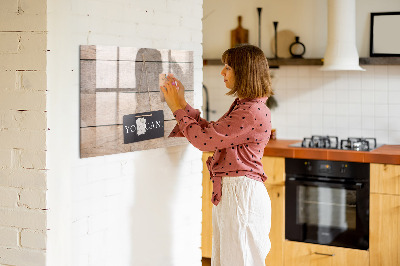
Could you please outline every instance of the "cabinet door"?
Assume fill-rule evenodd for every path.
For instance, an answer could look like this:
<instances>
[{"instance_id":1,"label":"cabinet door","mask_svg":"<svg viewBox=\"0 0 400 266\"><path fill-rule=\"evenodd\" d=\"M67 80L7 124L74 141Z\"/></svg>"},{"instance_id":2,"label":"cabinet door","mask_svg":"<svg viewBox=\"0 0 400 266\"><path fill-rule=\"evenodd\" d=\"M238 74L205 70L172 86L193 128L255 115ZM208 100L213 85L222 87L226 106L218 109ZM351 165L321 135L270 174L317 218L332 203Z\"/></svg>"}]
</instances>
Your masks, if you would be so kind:
<instances>
[{"instance_id":1,"label":"cabinet door","mask_svg":"<svg viewBox=\"0 0 400 266\"><path fill-rule=\"evenodd\" d=\"M355 266L365 266L369 265L369 255L368 251L336 247L312 244L289 241L285 241L285 266Z\"/></svg>"},{"instance_id":2,"label":"cabinet door","mask_svg":"<svg viewBox=\"0 0 400 266\"><path fill-rule=\"evenodd\" d=\"M370 188L371 193L379 193L396 195L400 195L400 165L380 164L370 164L370 177L371 185L370 183L371 190Z\"/></svg>"},{"instance_id":3,"label":"cabinet door","mask_svg":"<svg viewBox=\"0 0 400 266\"><path fill-rule=\"evenodd\" d=\"M371 266L385 266L400 265L400 196L393 195L371 194L370 199L370 254Z\"/></svg>"},{"instance_id":4,"label":"cabinet door","mask_svg":"<svg viewBox=\"0 0 400 266\"><path fill-rule=\"evenodd\" d=\"M276 157L264 156L261 161L263 165L263 168L268 178L267 179L265 183L267 184L280 185L284 185L285 183L285 158L281 157Z\"/></svg>"},{"instance_id":5,"label":"cabinet door","mask_svg":"<svg viewBox=\"0 0 400 266\"><path fill-rule=\"evenodd\" d=\"M212 192L212 184L210 181L210 175L207 167L206 162L209 156L212 156L212 153L208 152L204 152L202 157L203 165L203 179L202 184L203 188L202 197L202 240L201 238L202 246L202 257L211 258L212 250L212 204L211 200Z\"/></svg>"},{"instance_id":6,"label":"cabinet door","mask_svg":"<svg viewBox=\"0 0 400 266\"><path fill-rule=\"evenodd\" d=\"M266 266L272 266L283 265L284 236L285 231L284 222L285 213L284 211L285 201L284 186L277 186L265 184L271 201L272 212L271 213L271 230L269 236L271 243L271 249L266 258Z\"/></svg>"}]
</instances>

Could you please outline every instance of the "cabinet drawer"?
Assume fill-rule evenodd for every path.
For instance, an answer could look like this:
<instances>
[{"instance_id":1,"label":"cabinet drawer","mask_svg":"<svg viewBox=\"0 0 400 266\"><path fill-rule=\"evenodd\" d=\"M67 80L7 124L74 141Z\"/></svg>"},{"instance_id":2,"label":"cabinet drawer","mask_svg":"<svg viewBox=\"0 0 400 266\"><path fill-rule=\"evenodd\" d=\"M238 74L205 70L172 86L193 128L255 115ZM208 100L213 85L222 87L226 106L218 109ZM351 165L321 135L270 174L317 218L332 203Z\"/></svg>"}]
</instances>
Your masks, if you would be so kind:
<instances>
[{"instance_id":1,"label":"cabinet drawer","mask_svg":"<svg viewBox=\"0 0 400 266\"><path fill-rule=\"evenodd\" d=\"M369 265L369 255L368 251L336 247L312 244L289 241L285 241L285 252L284 250L285 258L285 266L315 266L319 265L330 266L338 266L336 265L345 266L347 265L352 266L362 266Z\"/></svg>"}]
</instances>

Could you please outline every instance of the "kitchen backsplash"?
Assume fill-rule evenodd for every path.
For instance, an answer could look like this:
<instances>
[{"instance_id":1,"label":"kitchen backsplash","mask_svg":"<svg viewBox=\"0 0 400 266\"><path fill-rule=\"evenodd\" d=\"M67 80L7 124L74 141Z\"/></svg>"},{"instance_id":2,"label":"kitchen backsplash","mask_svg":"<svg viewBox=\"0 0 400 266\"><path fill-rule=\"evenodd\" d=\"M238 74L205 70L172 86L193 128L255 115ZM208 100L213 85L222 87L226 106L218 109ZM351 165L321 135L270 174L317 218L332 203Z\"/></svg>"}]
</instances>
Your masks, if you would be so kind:
<instances>
[{"instance_id":1,"label":"kitchen backsplash","mask_svg":"<svg viewBox=\"0 0 400 266\"><path fill-rule=\"evenodd\" d=\"M379 144L400 144L400 66L376 65L364 65L365 71L344 71L324 72L319 70L320 66L282 66L278 69L270 69L273 76L273 86L278 107L272 111L272 127L277 129L277 138L286 139L299 139L313 135L335 135L340 138L355 137L376 137ZM224 113L233 100L225 95L226 89L219 74L221 66L215 67L204 67L204 83L210 92L210 109L217 111L210 115L210 120L216 120Z\"/></svg>"}]
</instances>

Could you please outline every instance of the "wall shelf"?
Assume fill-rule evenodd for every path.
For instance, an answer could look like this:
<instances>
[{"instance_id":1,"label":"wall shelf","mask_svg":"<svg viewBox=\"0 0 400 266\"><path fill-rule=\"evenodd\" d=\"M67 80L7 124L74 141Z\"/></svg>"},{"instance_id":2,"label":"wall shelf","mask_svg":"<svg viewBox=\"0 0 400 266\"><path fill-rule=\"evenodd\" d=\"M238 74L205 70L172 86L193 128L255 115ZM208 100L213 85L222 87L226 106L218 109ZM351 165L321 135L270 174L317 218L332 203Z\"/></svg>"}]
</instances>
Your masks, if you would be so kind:
<instances>
[{"instance_id":1,"label":"wall shelf","mask_svg":"<svg viewBox=\"0 0 400 266\"><path fill-rule=\"evenodd\" d=\"M360 64L363 65L400 65L400 57L369 57L365 58L360 58Z\"/></svg>"},{"instance_id":2,"label":"wall shelf","mask_svg":"<svg viewBox=\"0 0 400 266\"><path fill-rule=\"evenodd\" d=\"M278 67L282 65L322 65L322 59L320 58L277 58L279 59L272 58L268 58L268 63L271 68ZM222 65L222 63L220 59L204 59L203 61L203 65L206 66L206 65L210 66L215 65Z\"/></svg>"},{"instance_id":3,"label":"wall shelf","mask_svg":"<svg viewBox=\"0 0 400 266\"><path fill-rule=\"evenodd\" d=\"M268 60L270 67L274 67L294 65L323 65L322 58L279 58L277 59L273 58L269 58Z\"/></svg>"},{"instance_id":4,"label":"wall shelf","mask_svg":"<svg viewBox=\"0 0 400 266\"><path fill-rule=\"evenodd\" d=\"M271 68L276 68L280 66L307 65L323 65L323 58L279 58L277 59L273 58L269 58L268 61ZM400 65L400 57L368 57L359 59L360 65ZM222 65L221 59L203 59L203 66L209 66Z\"/></svg>"}]
</instances>

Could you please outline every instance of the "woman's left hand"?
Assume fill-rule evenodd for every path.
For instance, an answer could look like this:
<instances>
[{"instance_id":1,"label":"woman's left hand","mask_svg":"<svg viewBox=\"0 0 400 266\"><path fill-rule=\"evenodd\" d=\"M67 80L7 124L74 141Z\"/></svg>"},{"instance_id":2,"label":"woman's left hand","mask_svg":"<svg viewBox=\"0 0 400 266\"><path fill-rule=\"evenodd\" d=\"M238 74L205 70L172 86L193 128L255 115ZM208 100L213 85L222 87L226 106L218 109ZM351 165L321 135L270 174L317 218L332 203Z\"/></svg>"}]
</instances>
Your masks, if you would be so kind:
<instances>
[{"instance_id":1,"label":"woman's left hand","mask_svg":"<svg viewBox=\"0 0 400 266\"><path fill-rule=\"evenodd\" d=\"M160 86L161 89L164 94L165 100L172 112L174 113L176 110L185 108L185 106L181 106L179 94L178 96L178 89L177 84L178 84L176 80L168 76L165 83L164 82L164 86Z\"/></svg>"}]
</instances>

